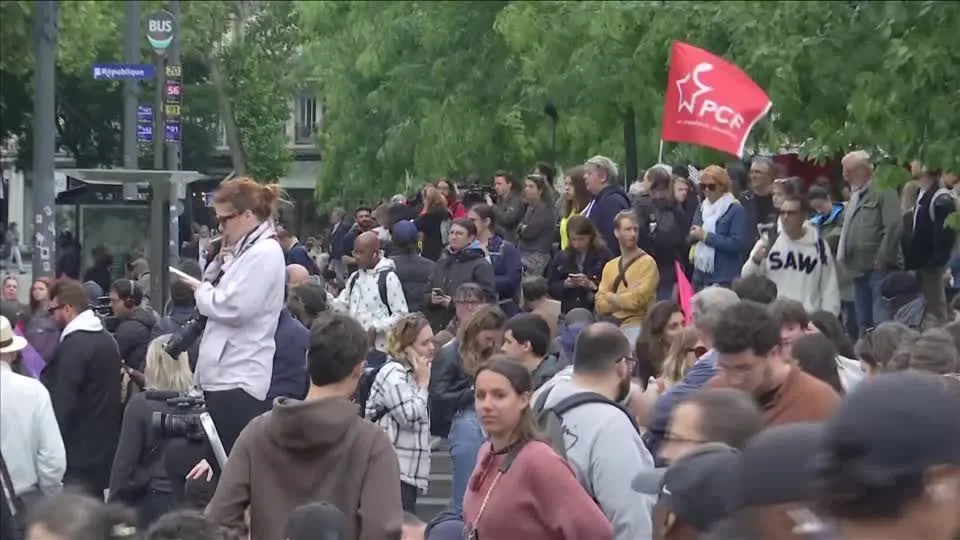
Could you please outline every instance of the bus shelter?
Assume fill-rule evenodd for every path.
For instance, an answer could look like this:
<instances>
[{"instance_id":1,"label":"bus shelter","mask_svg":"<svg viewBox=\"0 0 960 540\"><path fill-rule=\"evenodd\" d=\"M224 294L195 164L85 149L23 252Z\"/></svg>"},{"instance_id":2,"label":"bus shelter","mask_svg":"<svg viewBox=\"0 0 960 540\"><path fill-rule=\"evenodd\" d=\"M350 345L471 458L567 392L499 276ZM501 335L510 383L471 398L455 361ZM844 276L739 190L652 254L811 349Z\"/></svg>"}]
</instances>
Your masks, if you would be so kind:
<instances>
[{"instance_id":1,"label":"bus shelter","mask_svg":"<svg viewBox=\"0 0 960 540\"><path fill-rule=\"evenodd\" d=\"M142 186L149 186L149 205L150 209L149 228L148 258L150 265L150 290L151 304L160 312L169 300L169 266L179 264L179 218L183 210L183 201L186 196L188 184L207 177L195 171L110 169L61 169L60 172L88 184L122 185L125 199L135 200L139 197L138 188Z\"/></svg>"}]
</instances>

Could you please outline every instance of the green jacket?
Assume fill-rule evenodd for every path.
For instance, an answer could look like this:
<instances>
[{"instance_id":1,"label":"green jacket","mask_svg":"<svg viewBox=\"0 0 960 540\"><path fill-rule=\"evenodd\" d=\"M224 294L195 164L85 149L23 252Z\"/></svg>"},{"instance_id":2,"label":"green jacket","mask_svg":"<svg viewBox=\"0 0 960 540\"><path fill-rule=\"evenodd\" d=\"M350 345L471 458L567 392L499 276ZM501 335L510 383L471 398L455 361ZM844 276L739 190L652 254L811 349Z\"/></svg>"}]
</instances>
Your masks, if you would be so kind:
<instances>
[{"instance_id":1,"label":"green jacket","mask_svg":"<svg viewBox=\"0 0 960 540\"><path fill-rule=\"evenodd\" d=\"M875 269L888 270L902 267L902 255L900 250L901 216L899 196L894 189L883 188L870 184L860 196L858 204L855 208L848 205L845 211L843 226L845 239L842 243L844 252L837 255L848 277L855 278L863 275Z\"/></svg>"}]
</instances>

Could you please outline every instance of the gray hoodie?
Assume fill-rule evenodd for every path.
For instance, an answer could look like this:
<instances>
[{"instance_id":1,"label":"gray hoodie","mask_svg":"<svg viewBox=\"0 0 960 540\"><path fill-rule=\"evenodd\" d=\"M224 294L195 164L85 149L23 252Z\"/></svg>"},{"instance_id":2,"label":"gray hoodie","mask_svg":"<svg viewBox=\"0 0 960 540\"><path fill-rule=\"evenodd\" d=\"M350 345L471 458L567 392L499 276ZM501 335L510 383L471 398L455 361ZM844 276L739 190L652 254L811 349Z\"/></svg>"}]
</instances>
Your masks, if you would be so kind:
<instances>
[{"instance_id":1,"label":"gray hoodie","mask_svg":"<svg viewBox=\"0 0 960 540\"><path fill-rule=\"evenodd\" d=\"M568 461L575 471L580 482L596 501L611 523L615 540L633 540L653 537L651 515L655 497L632 490L631 482L640 472L654 469L654 461L637 431L623 411L604 403L589 403L567 412L563 417ZM572 367L563 370L541 387L533 396L534 404L542 393L551 389L545 407L550 407L565 398L589 390L579 387L572 379Z\"/></svg>"}]
</instances>

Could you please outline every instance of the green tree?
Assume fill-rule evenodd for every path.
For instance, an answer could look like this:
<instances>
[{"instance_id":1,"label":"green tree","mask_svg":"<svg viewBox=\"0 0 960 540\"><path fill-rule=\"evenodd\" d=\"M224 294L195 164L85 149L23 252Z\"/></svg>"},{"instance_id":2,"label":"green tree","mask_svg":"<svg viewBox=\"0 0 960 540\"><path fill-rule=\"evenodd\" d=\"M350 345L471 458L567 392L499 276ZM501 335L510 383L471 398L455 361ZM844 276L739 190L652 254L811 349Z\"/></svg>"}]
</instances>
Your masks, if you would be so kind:
<instances>
[{"instance_id":1,"label":"green tree","mask_svg":"<svg viewBox=\"0 0 960 540\"><path fill-rule=\"evenodd\" d=\"M207 68L227 135L234 172L264 181L276 180L287 173L292 157L287 146L286 126L290 113L290 99L296 91L300 47L299 14L290 2L196 2L183 4L185 19L198 22L185 30L184 39L194 51L202 51L200 56Z\"/></svg>"},{"instance_id":2,"label":"green tree","mask_svg":"<svg viewBox=\"0 0 960 540\"><path fill-rule=\"evenodd\" d=\"M207 169L219 134L222 103L218 99L211 66L221 67L229 101L240 105L230 119L235 118L246 150L242 169L258 179L276 179L284 174L291 158L286 148L285 126L289 115L289 100L277 96L292 96L297 73L292 69L299 60L298 13L291 4L279 2L182 2L181 7L181 62L184 67L183 144L183 166L199 170ZM59 144L70 152L81 168L121 163L122 82L92 81L91 66L97 62L122 62L122 35L125 1L108 0L104 1L61 1L58 42L57 87L58 126ZM14 136L18 141L18 165L30 169L32 145L33 56L31 30L31 1L0 1L0 135L5 141ZM243 41L229 40L236 18L232 8L241 3L246 7ZM164 8L164 1L141 1L141 12L144 22L149 14ZM141 102L152 102L153 84L151 80L141 85ZM148 62L153 56L144 38L141 57ZM141 160L146 167L152 160L148 150Z\"/></svg>"},{"instance_id":3,"label":"green tree","mask_svg":"<svg viewBox=\"0 0 960 540\"><path fill-rule=\"evenodd\" d=\"M960 3L931 1L791 2L530 1L463 3L393 2L387 5L343 2L302 2L300 6L311 44L310 52L329 107L323 134L326 162L320 185L325 192L384 194L396 188L406 172L422 177L455 172L487 172L499 166L529 168L535 159L549 154L549 128L539 109L549 100L559 110L556 162L577 164L596 152L609 155L622 163L625 158L624 127L634 120L640 164L656 160L670 44L677 39L730 59L766 89L774 103L773 115L756 127L750 147L777 151L788 145L817 160L835 156L853 147L872 148L898 165L918 156L932 167L960 169L960 69L960 49L944 45L954 41L951 28L960 27ZM668 144L668 156L702 163L727 161L730 157L689 145Z\"/></svg>"},{"instance_id":4,"label":"green tree","mask_svg":"<svg viewBox=\"0 0 960 540\"><path fill-rule=\"evenodd\" d=\"M352 2L304 2L300 6L304 16L304 29L312 38L307 54L322 88L326 109L322 139L325 163L317 195L324 200L347 199L372 199L406 187L409 171L422 178L490 171L500 166L527 167L547 150L547 138L533 136L537 129L547 129L541 111L543 103L524 99L516 72L520 69L493 23L507 2L402 2L380 3Z\"/></svg>"}]
</instances>

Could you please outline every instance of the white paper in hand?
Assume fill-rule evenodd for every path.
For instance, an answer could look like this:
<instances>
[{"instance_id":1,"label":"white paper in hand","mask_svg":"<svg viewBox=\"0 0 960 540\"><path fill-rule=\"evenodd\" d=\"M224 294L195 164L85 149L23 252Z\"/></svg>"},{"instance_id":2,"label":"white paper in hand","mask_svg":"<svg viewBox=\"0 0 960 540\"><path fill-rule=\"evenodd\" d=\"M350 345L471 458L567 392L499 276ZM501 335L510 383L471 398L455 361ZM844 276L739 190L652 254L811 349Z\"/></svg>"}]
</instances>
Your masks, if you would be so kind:
<instances>
[{"instance_id":1,"label":"white paper in hand","mask_svg":"<svg viewBox=\"0 0 960 540\"><path fill-rule=\"evenodd\" d=\"M191 276L172 266L168 266L169 270L171 274L175 276L180 280L190 285L194 288L199 287L201 281Z\"/></svg>"}]
</instances>

